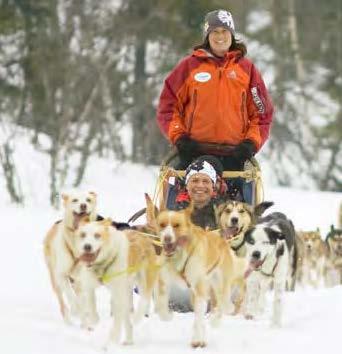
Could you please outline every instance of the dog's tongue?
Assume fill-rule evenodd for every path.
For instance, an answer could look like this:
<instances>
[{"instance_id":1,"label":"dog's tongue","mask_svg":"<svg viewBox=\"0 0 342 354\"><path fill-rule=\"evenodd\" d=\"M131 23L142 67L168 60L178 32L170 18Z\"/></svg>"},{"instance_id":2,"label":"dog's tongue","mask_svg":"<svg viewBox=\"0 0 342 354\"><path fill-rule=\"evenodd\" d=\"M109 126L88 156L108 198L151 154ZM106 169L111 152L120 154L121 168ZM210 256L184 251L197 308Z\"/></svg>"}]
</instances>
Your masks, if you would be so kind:
<instances>
[{"instance_id":1,"label":"dog's tongue","mask_svg":"<svg viewBox=\"0 0 342 354\"><path fill-rule=\"evenodd\" d=\"M222 230L222 234L224 238L228 240L235 236L238 232L238 227L234 226L230 226L232 227L228 227Z\"/></svg>"},{"instance_id":2,"label":"dog's tongue","mask_svg":"<svg viewBox=\"0 0 342 354\"><path fill-rule=\"evenodd\" d=\"M85 253L81 255L80 260L87 263L90 263L94 262L97 256L97 254L95 253Z\"/></svg>"},{"instance_id":3,"label":"dog's tongue","mask_svg":"<svg viewBox=\"0 0 342 354\"><path fill-rule=\"evenodd\" d=\"M87 215L86 211L81 213L74 213L73 224L73 228L76 229L77 229L82 219L86 217Z\"/></svg>"},{"instance_id":4,"label":"dog's tongue","mask_svg":"<svg viewBox=\"0 0 342 354\"><path fill-rule=\"evenodd\" d=\"M175 243L165 243L163 246L164 250L166 255L170 255L171 254L175 251L176 245Z\"/></svg>"},{"instance_id":5,"label":"dog's tongue","mask_svg":"<svg viewBox=\"0 0 342 354\"><path fill-rule=\"evenodd\" d=\"M251 259L253 260L250 260L247 270L245 272L244 277L247 278L250 274L253 271L259 268L263 263L263 261L261 260L257 260Z\"/></svg>"}]
</instances>

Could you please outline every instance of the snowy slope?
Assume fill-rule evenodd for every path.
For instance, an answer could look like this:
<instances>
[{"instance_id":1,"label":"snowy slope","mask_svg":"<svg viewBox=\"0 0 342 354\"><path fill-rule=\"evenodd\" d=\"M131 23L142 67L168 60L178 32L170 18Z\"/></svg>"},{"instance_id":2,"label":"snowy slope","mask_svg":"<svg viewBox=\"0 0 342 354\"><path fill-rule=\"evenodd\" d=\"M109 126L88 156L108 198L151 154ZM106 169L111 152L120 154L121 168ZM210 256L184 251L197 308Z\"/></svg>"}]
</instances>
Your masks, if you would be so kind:
<instances>
[{"instance_id":1,"label":"snowy slope","mask_svg":"<svg viewBox=\"0 0 342 354\"><path fill-rule=\"evenodd\" d=\"M2 218L2 228L1 237L3 249L0 265L1 284L0 299L0 352L7 354L48 354L61 353L86 354L100 351L107 336L111 323L109 315L108 295L105 289L99 291L99 302L101 321L94 332L86 332L75 326L70 328L64 324L59 313L56 299L52 292L42 254L42 241L45 233L51 224L61 216L61 211L56 211L47 206L47 192L38 188L43 181L44 171L36 171L37 178L31 180L31 188L39 195L28 200L25 209L8 205L6 198L0 199L0 206ZM269 299L267 313L261 319L254 321L247 321L240 317L226 317L219 329L208 328L209 346L202 352L215 353L301 353L308 350L312 353L321 353L326 350L335 353L338 347L342 314L342 286L330 289L308 290L287 294L283 329L271 329L269 320L271 305L271 293ZM158 169L128 164L112 167L106 161L93 160L84 184L85 188L90 188L98 192L100 214L112 217L116 220L124 221L134 212L144 205L143 194L146 190L152 195ZM285 212L293 219L297 228L308 229L319 227L326 233L330 224L336 222L338 205L342 198L341 194L304 191L278 188L265 189L265 199L275 201L276 205L273 209ZM172 322L162 322L154 315L135 328L135 346L117 348L113 353L139 353L143 351L149 354L166 353L189 353L194 351L189 346L192 324L192 314L176 314Z\"/></svg>"}]
</instances>

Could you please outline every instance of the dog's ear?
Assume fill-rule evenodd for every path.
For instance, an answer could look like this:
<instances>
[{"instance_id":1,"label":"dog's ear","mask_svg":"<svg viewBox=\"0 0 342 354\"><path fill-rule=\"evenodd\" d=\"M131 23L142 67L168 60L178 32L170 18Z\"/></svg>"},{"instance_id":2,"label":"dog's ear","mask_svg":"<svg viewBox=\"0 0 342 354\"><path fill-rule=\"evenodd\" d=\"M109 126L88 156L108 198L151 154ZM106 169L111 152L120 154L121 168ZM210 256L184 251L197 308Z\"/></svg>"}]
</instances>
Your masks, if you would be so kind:
<instances>
[{"instance_id":1,"label":"dog's ear","mask_svg":"<svg viewBox=\"0 0 342 354\"><path fill-rule=\"evenodd\" d=\"M260 217L265 211L267 209L274 205L274 202L264 201L266 202L259 203L259 204L255 206L254 210L254 214L256 217Z\"/></svg>"},{"instance_id":2,"label":"dog's ear","mask_svg":"<svg viewBox=\"0 0 342 354\"><path fill-rule=\"evenodd\" d=\"M155 230L157 225L156 224L156 220L159 213L159 212L158 208L154 205L152 200L148 194L146 193L145 192L146 210L146 218L148 226L149 226Z\"/></svg>"},{"instance_id":3,"label":"dog's ear","mask_svg":"<svg viewBox=\"0 0 342 354\"><path fill-rule=\"evenodd\" d=\"M266 227L265 230L266 231L269 238L271 244L275 244L277 241L278 240L284 240L285 238L284 234L278 229L277 229Z\"/></svg>"},{"instance_id":4,"label":"dog's ear","mask_svg":"<svg viewBox=\"0 0 342 354\"><path fill-rule=\"evenodd\" d=\"M94 197L96 200L97 196L97 193L93 191L89 191L88 193Z\"/></svg>"},{"instance_id":5,"label":"dog's ear","mask_svg":"<svg viewBox=\"0 0 342 354\"><path fill-rule=\"evenodd\" d=\"M225 207L225 204L223 203L219 204L213 204L214 211L216 224L219 225L220 223L220 218L221 214Z\"/></svg>"},{"instance_id":6,"label":"dog's ear","mask_svg":"<svg viewBox=\"0 0 342 354\"><path fill-rule=\"evenodd\" d=\"M108 226L112 226L113 224L113 222L111 218L105 218L102 220L98 221L99 224L106 227Z\"/></svg>"}]
</instances>

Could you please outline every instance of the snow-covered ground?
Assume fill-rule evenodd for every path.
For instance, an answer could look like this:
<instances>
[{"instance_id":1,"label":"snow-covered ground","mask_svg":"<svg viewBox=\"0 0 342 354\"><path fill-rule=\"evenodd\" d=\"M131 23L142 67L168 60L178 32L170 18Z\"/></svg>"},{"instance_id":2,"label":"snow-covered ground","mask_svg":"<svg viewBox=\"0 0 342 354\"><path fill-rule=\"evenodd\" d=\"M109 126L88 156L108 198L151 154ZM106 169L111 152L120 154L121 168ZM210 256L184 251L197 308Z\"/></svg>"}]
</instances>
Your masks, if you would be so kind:
<instances>
[{"instance_id":1,"label":"snow-covered ground","mask_svg":"<svg viewBox=\"0 0 342 354\"><path fill-rule=\"evenodd\" d=\"M1 232L2 253L0 263L1 286L0 295L0 352L6 354L48 354L61 353L86 354L100 351L108 334L111 323L109 312L108 295L104 289L99 291L100 323L93 332L82 331L78 326L66 326L60 317L56 299L52 291L43 257L42 242L45 234L51 224L61 216L61 211L55 211L48 206L48 196L44 186L46 182L46 167L32 166L32 160L28 159L26 165L27 175L36 176L30 180L30 196L24 209L9 205L2 185L0 188ZM340 332L342 317L342 286L333 288L314 290L308 289L286 294L285 302L284 325L281 329L270 329L271 293L268 299L268 311L262 318L254 321L247 321L240 317L226 317L220 327L215 329L208 326L208 348L198 350L209 353L245 353L264 354L299 353L308 352L312 354L326 352L337 353L340 342ZM144 206L143 192L153 194L157 173L156 168L127 164L109 166L107 161L93 160L84 183L84 188L90 188L98 192L99 210L102 215L109 216L118 221L125 221L137 210ZM265 199L275 201L275 206L271 210L284 212L291 218L298 229L315 229L319 226L324 236L332 223L336 224L338 206L342 198L342 194L295 190L284 188L269 188L266 177L265 190ZM176 314L171 322L162 322L153 314L135 328L135 342L133 346L115 348L112 353L136 353L145 352L146 354L169 353L177 354L194 352L189 346L193 318L192 314Z\"/></svg>"}]
</instances>

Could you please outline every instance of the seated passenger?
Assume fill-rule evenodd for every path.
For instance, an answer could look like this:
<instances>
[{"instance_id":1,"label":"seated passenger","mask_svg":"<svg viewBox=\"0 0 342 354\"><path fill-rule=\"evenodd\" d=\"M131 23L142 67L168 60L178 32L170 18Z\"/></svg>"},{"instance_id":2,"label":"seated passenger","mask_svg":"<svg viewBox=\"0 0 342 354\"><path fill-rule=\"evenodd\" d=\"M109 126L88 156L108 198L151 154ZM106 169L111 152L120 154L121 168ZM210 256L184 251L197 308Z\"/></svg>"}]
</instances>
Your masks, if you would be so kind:
<instances>
[{"instance_id":1,"label":"seated passenger","mask_svg":"<svg viewBox=\"0 0 342 354\"><path fill-rule=\"evenodd\" d=\"M176 197L176 201L174 209L179 210L187 207L191 200L194 205L194 210L192 216L193 223L204 228L211 229L215 229L216 225L214 205L218 200L221 193L221 179L223 168L219 160L212 156L205 155L200 157L190 164L186 170L185 181L185 190Z\"/></svg>"}]
</instances>

